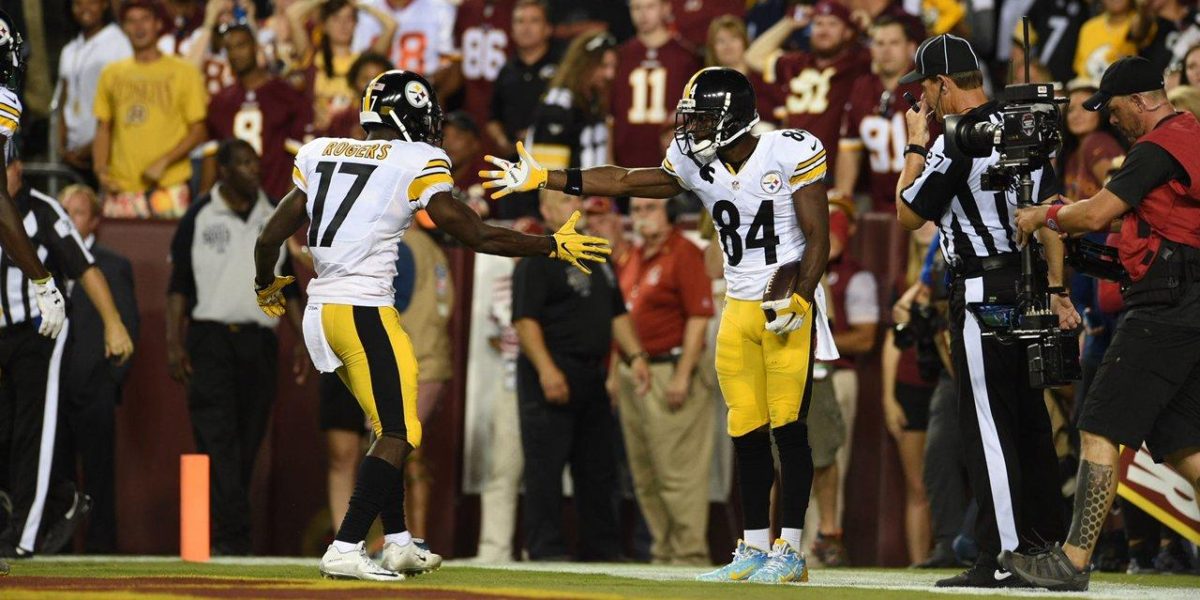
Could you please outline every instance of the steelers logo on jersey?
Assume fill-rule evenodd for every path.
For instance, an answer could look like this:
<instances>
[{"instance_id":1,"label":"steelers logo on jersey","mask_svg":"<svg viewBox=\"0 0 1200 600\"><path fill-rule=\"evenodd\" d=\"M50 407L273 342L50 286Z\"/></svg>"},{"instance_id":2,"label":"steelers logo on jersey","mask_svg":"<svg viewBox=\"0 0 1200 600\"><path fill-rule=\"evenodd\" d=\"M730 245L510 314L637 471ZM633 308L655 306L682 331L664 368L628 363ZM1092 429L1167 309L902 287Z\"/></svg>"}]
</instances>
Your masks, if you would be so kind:
<instances>
[{"instance_id":1,"label":"steelers logo on jersey","mask_svg":"<svg viewBox=\"0 0 1200 600\"><path fill-rule=\"evenodd\" d=\"M782 180L782 173L778 171L771 171L763 175L760 184L765 193L771 194L776 194L781 188L783 183Z\"/></svg>"},{"instance_id":2,"label":"steelers logo on jersey","mask_svg":"<svg viewBox=\"0 0 1200 600\"><path fill-rule=\"evenodd\" d=\"M405 88L405 97L412 106L416 108L422 108L428 105L430 100L430 94L427 88L420 81L409 81Z\"/></svg>"}]
</instances>

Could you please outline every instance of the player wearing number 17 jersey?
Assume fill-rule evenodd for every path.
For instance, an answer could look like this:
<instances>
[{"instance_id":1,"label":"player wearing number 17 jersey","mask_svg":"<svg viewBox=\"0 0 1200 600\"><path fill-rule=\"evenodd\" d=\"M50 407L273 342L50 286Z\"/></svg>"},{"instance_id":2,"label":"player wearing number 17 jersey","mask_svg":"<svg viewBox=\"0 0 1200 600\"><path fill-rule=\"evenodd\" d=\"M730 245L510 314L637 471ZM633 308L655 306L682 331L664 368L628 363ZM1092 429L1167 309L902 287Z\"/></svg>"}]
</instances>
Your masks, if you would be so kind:
<instances>
[{"instance_id":1,"label":"player wearing number 17 jersey","mask_svg":"<svg viewBox=\"0 0 1200 600\"><path fill-rule=\"evenodd\" d=\"M798 545L812 481L813 469L806 422L813 359L831 360L837 357L825 312L824 296L817 284L829 258L828 211L825 186L826 152L818 138L802 130L784 130L757 136L749 131L758 120L754 91L746 77L733 69L712 67L698 71L687 84L677 107L675 139L660 167L629 169L615 166L547 171L518 144L519 163L488 157L501 170L485 172L485 187L502 187L493 197L544 187L578 195L670 197L688 188L696 193L713 216L724 253L728 295L717 338L716 371L728 409L728 432L734 441L746 532L730 564L700 577L707 581L805 582L808 573ZM774 476L770 440L773 433L781 461L781 536L770 549L769 495ZM782 299L765 299L768 281L785 271L799 273Z\"/></svg>"},{"instance_id":2,"label":"player wearing number 17 jersey","mask_svg":"<svg viewBox=\"0 0 1200 600\"><path fill-rule=\"evenodd\" d=\"M422 441L422 428L417 416L417 364L409 337L401 330L393 289L398 244L419 209L426 209L440 229L477 251L507 256L546 255L564 260L588 272L579 260L603 261L610 252L606 241L574 233L577 214L553 236L532 236L484 224L475 213L450 195L452 166L447 155L437 147L441 138L441 111L431 84L418 74L404 71L388 71L375 78L364 92L360 121L368 134L365 141L342 138L319 138L300 148L293 171L294 189L286 195L258 238L255 252L258 304L268 315L279 316L285 311L280 290L293 279L272 274L281 243L309 220L308 241L317 276L308 286L309 301L304 320L305 341L315 366L323 372L336 372L368 416L377 438L360 467L349 507L333 543L322 558L320 572L327 577L392 581L439 567L441 559L408 534L403 514L403 461ZM364 535L377 516L382 518L385 534L382 565L375 565L363 550Z\"/></svg>"}]
</instances>

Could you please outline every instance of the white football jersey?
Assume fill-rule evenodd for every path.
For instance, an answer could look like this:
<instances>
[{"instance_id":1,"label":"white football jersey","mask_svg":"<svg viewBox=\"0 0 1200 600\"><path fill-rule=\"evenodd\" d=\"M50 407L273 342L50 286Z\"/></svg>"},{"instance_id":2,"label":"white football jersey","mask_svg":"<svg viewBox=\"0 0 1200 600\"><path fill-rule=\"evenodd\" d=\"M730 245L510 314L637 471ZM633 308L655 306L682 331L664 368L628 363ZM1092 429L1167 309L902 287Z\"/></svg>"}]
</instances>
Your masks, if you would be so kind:
<instances>
[{"instance_id":1,"label":"white football jersey","mask_svg":"<svg viewBox=\"0 0 1200 600\"><path fill-rule=\"evenodd\" d=\"M396 275L397 247L417 211L424 208L435 193L452 190L451 162L443 150L422 142L386 141L361 141L345 138L318 138L304 145L296 155L293 182L307 197L306 207L310 220L307 243L313 258L317 277L309 283L308 292L311 302L385 307L394 303L393 281Z\"/></svg>"},{"instance_id":2,"label":"white football jersey","mask_svg":"<svg viewBox=\"0 0 1200 600\"><path fill-rule=\"evenodd\" d=\"M6 139L9 145L14 144L13 137L19 128L22 106L18 98L14 92L4 87L0 87L0 136ZM0 156L0 164L6 164L6 156Z\"/></svg>"},{"instance_id":3,"label":"white football jersey","mask_svg":"<svg viewBox=\"0 0 1200 600\"><path fill-rule=\"evenodd\" d=\"M696 193L712 216L725 257L724 270L728 296L736 299L760 301L770 276L780 265L801 259L805 249L805 237L797 222L792 196L794 191L823 179L826 172L825 150L817 138L804 130L788 129L761 134L757 147L736 174L718 159L701 168L681 152L675 143L670 144L661 167L677 179L683 187Z\"/></svg>"},{"instance_id":4,"label":"white football jersey","mask_svg":"<svg viewBox=\"0 0 1200 600\"><path fill-rule=\"evenodd\" d=\"M394 8L385 0L365 0L382 11L391 13L397 25L388 56L396 68L415 72L428 78L440 68L443 58L454 54L453 30L458 6L445 0L413 0L402 8ZM382 34L382 24L367 13L360 10L351 46L354 53L368 50L378 36Z\"/></svg>"}]
</instances>

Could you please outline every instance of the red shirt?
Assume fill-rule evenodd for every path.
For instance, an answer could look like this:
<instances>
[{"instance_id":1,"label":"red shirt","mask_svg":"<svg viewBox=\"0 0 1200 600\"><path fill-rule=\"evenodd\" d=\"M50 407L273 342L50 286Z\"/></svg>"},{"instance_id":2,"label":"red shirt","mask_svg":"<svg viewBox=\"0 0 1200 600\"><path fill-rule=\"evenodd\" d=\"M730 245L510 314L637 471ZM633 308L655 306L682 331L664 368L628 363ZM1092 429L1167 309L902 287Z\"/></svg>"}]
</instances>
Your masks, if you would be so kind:
<instances>
[{"instance_id":1,"label":"red shirt","mask_svg":"<svg viewBox=\"0 0 1200 600\"><path fill-rule=\"evenodd\" d=\"M682 345L686 320L691 317L711 317L713 313L711 281L706 274L702 251L676 230L671 232L660 250L654 256L644 257L642 246L632 248L622 257L618 275L621 288L635 329L645 351L653 356L665 354Z\"/></svg>"},{"instance_id":2,"label":"red shirt","mask_svg":"<svg viewBox=\"0 0 1200 600\"><path fill-rule=\"evenodd\" d=\"M269 196L277 201L290 190L292 167L295 152L306 135L306 129L313 120L311 103L282 79L272 77L256 90L248 91L238 82L226 88L211 98L206 119L206 125L209 138L218 141L234 137L248 141L261 156L262 186Z\"/></svg>"},{"instance_id":3,"label":"red shirt","mask_svg":"<svg viewBox=\"0 0 1200 600\"><path fill-rule=\"evenodd\" d=\"M826 164L836 165L836 154L845 108L856 80L862 75L870 72L870 57L867 49L853 42L850 47L831 60L826 62L807 52L792 52L781 55L764 72L764 81L781 85L786 95L785 108L787 112L786 127L806 130L818 137L826 151Z\"/></svg>"},{"instance_id":4,"label":"red shirt","mask_svg":"<svg viewBox=\"0 0 1200 600\"><path fill-rule=\"evenodd\" d=\"M696 48L702 48L706 46L710 23L718 17L724 15L732 15L741 19L745 13L746 3L742 0L671 0L674 23L674 29L687 43Z\"/></svg>"},{"instance_id":5,"label":"red shirt","mask_svg":"<svg viewBox=\"0 0 1200 600\"><path fill-rule=\"evenodd\" d=\"M930 381L923 379L920 374L918 357L915 345L901 350L896 370L895 382L916 387L929 388L936 386L936 380ZM903 272L895 283L895 294L893 301L898 299L908 287Z\"/></svg>"},{"instance_id":6,"label":"red shirt","mask_svg":"<svg viewBox=\"0 0 1200 600\"><path fill-rule=\"evenodd\" d=\"M655 167L661 164L663 155L660 139L665 125L673 119L674 108L687 82L700 66L697 55L675 36L657 49L649 49L635 37L622 44L618 50L618 62L610 100L610 111L613 118L612 147L614 162L625 167Z\"/></svg>"},{"instance_id":7,"label":"red shirt","mask_svg":"<svg viewBox=\"0 0 1200 600\"><path fill-rule=\"evenodd\" d=\"M760 73L751 70L745 75L751 84L756 96L756 106L761 122L778 125L779 121L775 115L776 110L783 107L785 99L782 88L776 85L767 84Z\"/></svg>"},{"instance_id":8,"label":"red shirt","mask_svg":"<svg viewBox=\"0 0 1200 600\"><path fill-rule=\"evenodd\" d=\"M509 55L509 33L511 29L513 8L517 0L464 0L458 9L454 27L454 37L461 55L464 84L464 108L471 116L481 130L489 120L494 81Z\"/></svg>"},{"instance_id":9,"label":"red shirt","mask_svg":"<svg viewBox=\"0 0 1200 600\"><path fill-rule=\"evenodd\" d=\"M1063 175L1064 181L1064 195L1073 200L1087 199L1098 193L1103 186L1103 181L1096 178L1092 167L1101 160L1111 160L1125 153L1115 138L1104 131L1094 131L1084 137L1079 146L1067 159Z\"/></svg>"},{"instance_id":10,"label":"red shirt","mask_svg":"<svg viewBox=\"0 0 1200 600\"><path fill-rule=\"evenodd\" d=\"M867 180L874 210L892 212L894 208L897 182L905 161L904 152L907 145L907 133L904 113L911 108L903 96L903 92L908 92L918 99L922 93L919 83L901 84L886 97L883 84L879 77L873 74L867 74L858 78L855 82L847 105L841 143L850 146L855 146L865 151L868 175Z\"/></svg>"}]
</instances>

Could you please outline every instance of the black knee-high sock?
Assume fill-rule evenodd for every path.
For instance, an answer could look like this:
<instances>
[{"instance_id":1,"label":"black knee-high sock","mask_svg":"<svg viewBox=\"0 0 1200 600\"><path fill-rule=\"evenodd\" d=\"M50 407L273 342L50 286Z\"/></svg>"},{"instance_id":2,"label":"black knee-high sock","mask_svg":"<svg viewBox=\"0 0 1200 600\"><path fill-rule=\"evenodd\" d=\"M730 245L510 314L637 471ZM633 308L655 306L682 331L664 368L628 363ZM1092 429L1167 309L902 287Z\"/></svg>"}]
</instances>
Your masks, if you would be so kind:
<instances>
[{"instance_id":1,"label":"black knee-high sock","mask_svg":"<svg viewBox=\"0 0 1200 600\"><path fill-rule=\"evenodd\" d=\"M774 438L780 455L781 486L780 503L780 528L803 528L806 512L808 508L814 474L811 448L808 439L808 431L806 423L801 420L773 429Z\"/></svg>"},{"instance_id":2,"label":"black knee-high sock","mask_svg":"<svg viewBox=\"0 0 1200 600\"><path fill-rule=\"evenodd\" d=\"M348 510L335 539L342 542L357 543L364 540L371 525L394 493L397 479L403 485L402 472L383 459L368 455L363 460L358 471L355 487Z\"/></svg>"},{"instance_id":3,"label":"black knee-high sock","mask_svg":"<svg viewBox=\"0 0 1200 600\"><path fill-rule=\"evenodd\" d=\"M770 528L770 491L774 478L773 460L770 449L770 440L768 432L764 429L759 429L742 436L732 438L738 467L739 484L744 518L744 529L749 530L766 529Z\"/></svg>"},{"instance_id":4,"label":"black knee-high sock","mask_svg":"<svg viewBox=\"0 0 1200 600\"><path fill-rule=\"evenodd\" d=\"M405 511L405 477L403 467L395 469L398 475L395 479L394 484L380 512L380 516L385 534L397 534L407 531Z\"/></svg>"}]
</instances>

